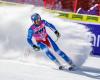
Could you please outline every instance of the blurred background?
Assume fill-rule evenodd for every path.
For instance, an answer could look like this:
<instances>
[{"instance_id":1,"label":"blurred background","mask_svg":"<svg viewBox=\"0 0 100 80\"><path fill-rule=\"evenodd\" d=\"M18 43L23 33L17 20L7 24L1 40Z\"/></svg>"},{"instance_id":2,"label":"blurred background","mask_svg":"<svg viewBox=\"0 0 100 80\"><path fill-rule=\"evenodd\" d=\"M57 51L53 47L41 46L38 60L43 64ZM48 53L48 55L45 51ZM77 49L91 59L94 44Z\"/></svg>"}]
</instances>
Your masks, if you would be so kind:
<instances>
[{"instance_id":1,"label":"blurred background","mask_svg":"<svg viewBox=\"0 0 100 80\"><path fill-rule=\"evenodd\" d=\"M38 6L44 6L44 7L49 9L53 9L69 12L74 12L80 14L84 14L95 15L100 16L100 0L1 0L3 1L7 1L19 3L26 4L32 4Z\"/></svg>"}]
</instances>

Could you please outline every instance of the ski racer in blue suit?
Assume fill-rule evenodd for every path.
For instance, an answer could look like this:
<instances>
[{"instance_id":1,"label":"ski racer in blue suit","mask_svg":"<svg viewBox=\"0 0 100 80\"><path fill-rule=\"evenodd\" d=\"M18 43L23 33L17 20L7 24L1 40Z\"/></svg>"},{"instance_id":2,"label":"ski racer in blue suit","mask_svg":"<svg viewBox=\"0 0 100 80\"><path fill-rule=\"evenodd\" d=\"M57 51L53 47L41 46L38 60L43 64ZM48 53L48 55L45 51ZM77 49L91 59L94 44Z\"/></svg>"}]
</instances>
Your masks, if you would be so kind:
<instances>
[{"instance_id":1,"label":"ski racer in blue suit","mask_svg":"<svg viewBox=\"0 0 100 80\"><path fill-rule=\"evenodd\" d=\"M36 13L32 15L31 18L32 22L34 22L32 26L28 29L28 34L27 39L28 43L32 46L35 51L37 51L41 49L44 53L46 53L47 56L60 67L58 68L60 69L64 68L63 67L57 59L52 53L52 52L48 49L52 47L56 53L60 56L68 63L72 66L71 69L73 66L72 60L64 53L64 52L59 49L59 48L49 35L47 34L46 29L45 27L49 27L55 34L59 39L60 35L60 34L54 26L55 25L53 25L45 20L42 20L39 14L37 13ZM37 43L37 45L32 41L32 37L34 37Z\"/></svg>"}]
</instances>

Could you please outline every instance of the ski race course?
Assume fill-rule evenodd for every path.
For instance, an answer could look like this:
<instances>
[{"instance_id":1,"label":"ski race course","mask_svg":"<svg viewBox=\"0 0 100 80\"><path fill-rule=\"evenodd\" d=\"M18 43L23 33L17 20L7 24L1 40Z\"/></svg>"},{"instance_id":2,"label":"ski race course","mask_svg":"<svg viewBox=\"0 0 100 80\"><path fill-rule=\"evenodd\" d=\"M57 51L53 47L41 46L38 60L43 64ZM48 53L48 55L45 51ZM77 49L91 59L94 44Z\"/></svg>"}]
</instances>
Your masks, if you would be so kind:
<instances>
[{"instance_id":1,"label":"ski race course","mask_svg":"<svg viewBox=\"0 0 100 80\"><path fill-rule=\"evenodd\" d=\"M69 22L66 20L55 17L59 14L55 14L49 12L41 7L37 7L30 5L7 5L4 5L0 6L0 19L1 17L0 26L0 79L5 80L71 80L75 79L88 80L100 80L100 58L93 57L89 56L92 50L91 43L90 44L91 38L88 37L93 33L90 33L86 26L81 25L76 23ZM57 70L57 66L51 61L49 60L47 56L40 51L39 52L35 52L27 42L27 32L32 23L30 17L33 13L38 13L41 15L42 19L44 19L53 24L58 30L61 34L61 38L59 38L57 42L56 42L61 49L62 50L70 57L77 66L82 66L82 70L76 71L70 71L72 72L67 71L63 71ZM54 41L56 41L56 37L54 33L48 28L47 29L48 34L52 37ZM67 65L59 56L54 53L60 61L62 64L66 64Z\"/></svg>"}]
</instances>

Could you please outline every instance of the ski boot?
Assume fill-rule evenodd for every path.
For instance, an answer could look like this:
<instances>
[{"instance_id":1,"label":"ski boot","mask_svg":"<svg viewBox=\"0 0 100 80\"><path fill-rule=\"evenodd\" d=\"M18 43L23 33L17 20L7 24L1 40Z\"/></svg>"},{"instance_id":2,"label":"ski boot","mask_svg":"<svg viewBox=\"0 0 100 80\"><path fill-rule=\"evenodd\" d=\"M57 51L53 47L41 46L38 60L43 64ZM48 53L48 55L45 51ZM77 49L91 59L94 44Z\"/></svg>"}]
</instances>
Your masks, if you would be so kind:
<instances>
[{"instance_id":1,"label":"ski boot","mask_svg":"<svg viewBox=\"0 0 100 80\"><path fill-rule=\"evenodd\" d=\"M64 70L66 68L63 66L59 66L59 70Z\"/></svg>"},{"instance_id":2,"label":"ski boot","mask_svg":"<svg viewBox=\"0 0 100 80\"><path fill-rule=\"evenodd\" d=\"M61 65L59 66L59 70L68 70L69 68L69 66L65 64L66 65Z\"/></svg>"},{"instance_id":3,"label":"ski boot","mask_svg":"<svg viewBox=\"0 0 100 80\"><path fill-rule=\"evenodd\" d=\"M77 66L71 61L68 62L70 66L68 69L69 71L73 71L77 69Z\"/></svg>"},{"instance_id":4,"label":"ski boot","mask_svg":"<svg viewBox=\"0 0 100 80\"><path fill-rule=\"evenodd\" d=\"M69 71L73 71L77 70L77 67L75 65L68 68Z\"/></svg>"}]
</instances>

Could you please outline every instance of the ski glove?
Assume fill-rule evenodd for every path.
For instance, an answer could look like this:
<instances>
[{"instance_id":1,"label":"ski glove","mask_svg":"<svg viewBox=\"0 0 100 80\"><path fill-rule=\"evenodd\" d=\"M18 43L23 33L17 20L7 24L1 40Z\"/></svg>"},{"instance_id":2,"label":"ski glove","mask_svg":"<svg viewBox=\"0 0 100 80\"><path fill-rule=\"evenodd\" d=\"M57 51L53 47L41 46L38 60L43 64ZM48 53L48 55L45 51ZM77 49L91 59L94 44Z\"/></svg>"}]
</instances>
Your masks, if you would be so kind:
<instances>
[{"instance_id":1,"label":"ski glove","mask_svg":"<svg viewBox=\"0 0 100 80\"><path fill-rule=\"evenodd\" d=\"M59 38L60 37L60 33L57 31L55 31L56 36Z\"/></svg>"},{"instance_id":2,"label":"ski glove","mask_svg":"<svg viewBox=\"0 0 100 80\"><path fill-rule=\"evenodd\" d=\"M35 45L33 45L33 49L36 51L39 51L40 49L41 48Z\"/></svg>"}]
</instances>

